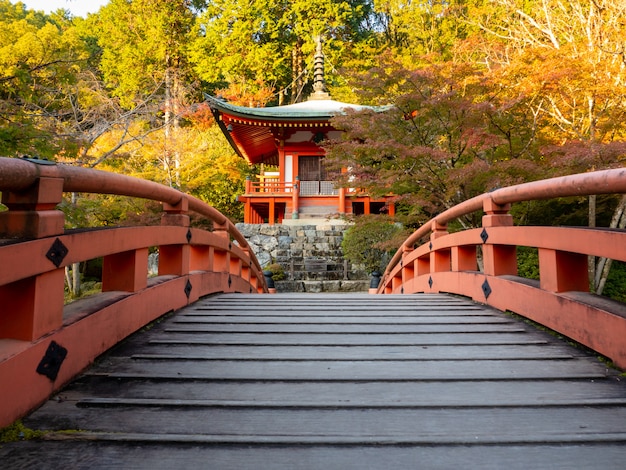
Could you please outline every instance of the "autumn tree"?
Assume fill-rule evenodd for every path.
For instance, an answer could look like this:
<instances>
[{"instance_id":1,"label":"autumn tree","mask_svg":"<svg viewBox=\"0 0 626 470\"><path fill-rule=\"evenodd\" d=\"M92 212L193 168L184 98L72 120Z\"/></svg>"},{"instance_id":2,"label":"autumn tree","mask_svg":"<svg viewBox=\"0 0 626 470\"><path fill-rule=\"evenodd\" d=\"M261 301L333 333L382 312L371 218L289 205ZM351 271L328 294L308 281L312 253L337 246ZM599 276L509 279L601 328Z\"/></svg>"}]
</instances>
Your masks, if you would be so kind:
<instances>
[{"instance_id":1,"label":"autumn tree","mask_svg":"<svg viewBox=\"0 0 626 470\"><path fill-rule=\"evenodd\" d=\"M492 45L485 57L499 77L504 93L520 97L536 117L539 138L544 144L541 150L543 155L551 164L554 174L564 174L620 166L626 156L624 141L626 134L624 119L626 115L626 52L624 40L624 23L626 19L626 3L607 0L574 0L567 2L552 0L521 1L517 0L498 0L494 3L502 14L498 17L475 19L485 33L484 44ZM600 260L596 275L594 265L589 270L595 288L600 292L606 275L605 260ZM626 225L624 217L626 198L622 198L616 209L611 223L612 227ZM596 215L596 196L591 196L589 203L589 224L594 227Z\"/></svg>"},{"instance_id":2,"label":"autumn tree","mask_svg":"<svg viewBox=\"0 0 626 470\"><path fill-rule=\"evenodd\" d=\"M94 20L97 42L101 50L100 66L106 85L122 107L128 110L146 108L150 115L150 125L152 129L163 127L167 144L160 158L166 175L166 183L180 185L179 172L181 156L174 142L179 122L179 118L190 97L196 101L200 95L193 87L195 79L187 60L185 49L192 33L195 19L195 8L204 3L182 0L165 2L157 0L113 0L102 9Z\"/></svg>"},{"instance_id":3,"label":"autumn tree","mask_svg":"<svg viewBox=\"0 0 626 470\"><path fill-rule=\"evenodd\" d=\"M4 155L30 154L51 158L58 154L76 155L81 142L80 136L81 130L76 116L82 111L76 97L76 91L80 86L80 73L86 69L90 51L71 25L71 19L63 12L52 15L27 10L22 3L13 4L7 0L0 0L0 152Z\"/></svg>"},{"instance_id":4,"label":"autumn tree","mask_svg":"<svg viewBox=\"0 0 626 470\"><path fill-rule=\"evenodd\" d=\"M536 171L534 163L523 159L523 138L511 135L504 126L506 107L490 93L484 72L473 64L435 63L409 71L396 62L383 64L372 72L367 82L377 84L375 92L391 101L385 111L368 111L336 117L332 122L344 132L341 140L327 143L328 161L337 171L341 168L349 168L348 172L342 174L342 185L362 188L372 195L395 194L416 213L422 221L464 200L504 183L518 182Z\"/></svg>"}]
</instances>

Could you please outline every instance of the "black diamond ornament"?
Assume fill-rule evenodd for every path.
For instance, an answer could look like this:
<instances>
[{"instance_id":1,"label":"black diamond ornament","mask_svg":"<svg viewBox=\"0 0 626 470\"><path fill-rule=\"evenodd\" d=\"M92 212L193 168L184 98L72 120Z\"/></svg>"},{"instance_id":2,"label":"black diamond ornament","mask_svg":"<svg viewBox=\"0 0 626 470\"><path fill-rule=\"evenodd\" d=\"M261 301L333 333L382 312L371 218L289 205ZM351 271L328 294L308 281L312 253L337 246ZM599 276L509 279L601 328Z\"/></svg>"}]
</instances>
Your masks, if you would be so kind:
<instances>
[{"instance_id":1,"label":"black diamond ornament","mask_svg":"<svg viewBox=\"0 0 626 470\"><path fill-rule=\"evenodd\" d=\"M189 228L186 234L186 238L188 243L190 242L192 238L192 234L190 229Z\"/></svg>"},{"instance_id":2,"label":"black diamond ornament","mask_svg":"<svg viewBox=\"0 0 626 470\"><path fill-rule=\"evenodd\" d=\"M489 236L485 228L484 227L480 235L480 236L484 244L487 240Z\"/></svg>"},{"instance_id":3,"label":"black diamond ornament","mask_svg":"<svg viewBox=\"0 0 626 470\"><path fill-rule=\"evenodd\" d=\"M434 284L432 277L429 277L428 283L430 288L432 288L433 282Z\"/></svg>"},{"instance_id":4,"label":"black diamond ornament","mask_svg":"<svg viewBox=\"0 0 626 470\"><path fill-rule=\"evenodd\" d=\"M54 341L52 341L46 351L36 370L36 372L47 377L52 381L56 380L58 373L63 362L67 355L67 349L61 346Z\"/></svg>"},{"instance_id":5,"label":"black diamond ornament","mask_svg":"<svg viewBox=\"0 0 626 470\"><path fill-rule=\"evenodd\" d=\"M68 248L63 244L59 238L55 240L46 254L46 257L58 268L61 264L63 260L69 252Z\"/></svg>"},{"instance_id":6,"label":"black diamond ornament","mask_svg":"<svg viewBox=\"0 0 626 470\"><path fill-rule=\"evenodd\" d=\"M430 242L429 245L429 250L432 250L433 244L432 246L432 242Z\"/></svg>"},{"instance_id":7,"label":"black diamond ornament","mask_svg":"<svg viewBox=\"0 0 626 470\"><path fill-rule=\"evenodd\" d=\"M492 292L492 290L487 280L485 278L485 280L481 286L486 299L489 297Z\"/></svg>"},{"instance_id":8,"label":"black diamond ornament","mask_svg":"<svg viewBox=\"0 0 626 470\"><path fill-rule=\"evenodd\" d=\"M231 287L232 281L231 277L229 274L228 280L228 284L229 288Z\"/></svg>"},{"instance_id":9,"label":"black diamond ornament","mask_svg":"<svg viewBox=\"0 0 626 470\"><path fill-rule=\"evenodd\" d=\"M192 285L189 279L188 278L185 286L184 291L184 292L187 298L188 299L189 299L191 291L192 291Z\"/></svg>"}]
</instances>

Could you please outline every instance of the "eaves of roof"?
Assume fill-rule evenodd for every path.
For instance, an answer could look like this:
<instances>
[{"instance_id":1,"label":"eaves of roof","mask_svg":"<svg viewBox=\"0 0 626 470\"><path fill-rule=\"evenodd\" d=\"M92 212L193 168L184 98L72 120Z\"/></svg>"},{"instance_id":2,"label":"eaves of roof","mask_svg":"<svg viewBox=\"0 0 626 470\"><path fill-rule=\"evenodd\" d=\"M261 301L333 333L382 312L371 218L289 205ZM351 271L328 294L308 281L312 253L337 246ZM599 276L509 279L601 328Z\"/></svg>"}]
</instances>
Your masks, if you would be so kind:
<instances>
[{"instance_id":1,"label":"eaves of roof","mask_svg":"<svg viewBox=\"0 0 626 470\"><path fill-rule=\"evenodd\" d=\"M205 95L210 107L235 117L251 119L268 120L274 121L297 120L314 121L327 120L337 115L345 114L346 110L362 111L360 110L370 109L374 111L384 111L390 107L375 107L351 104L332 100L311 100L289 105L270 107L257 108L240 106L234 105L209 95Z\"/></svg>"}]
</instances>

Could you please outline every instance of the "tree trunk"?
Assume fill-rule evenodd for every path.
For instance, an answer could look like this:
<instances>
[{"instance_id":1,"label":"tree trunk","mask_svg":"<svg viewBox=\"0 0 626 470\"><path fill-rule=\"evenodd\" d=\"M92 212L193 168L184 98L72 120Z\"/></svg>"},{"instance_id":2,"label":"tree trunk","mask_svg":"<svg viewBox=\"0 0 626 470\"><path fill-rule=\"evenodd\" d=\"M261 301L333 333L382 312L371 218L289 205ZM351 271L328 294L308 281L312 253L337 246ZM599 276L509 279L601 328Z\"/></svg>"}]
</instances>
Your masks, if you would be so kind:
<instances>
[{"instance_id":1,"label":"tree trunk","mask_svg":"<svg viewBox=\"0 0 626 470\"><path fill-rule=\"evenodd\" d=\"M304 85L302 59L302 50L301 52L302 41L298 39L292 51L292 69L293 73L291 103L292 104L302 101L302 93Z\"/></svg>"},{"instance_id":2,"label":"tree trunk","mask_svg":"<svg viewBox=\"0 0 626 470\"><path fill-rule=\"evenodd\" d=\"M588 226L592 228L596 227L596 203L597 199L596 195L590 195L588 199ZM594 256L588 256L588 273L590 285L592 285L595 289L595 279L596 261Z\"/></svg>"},{"instance_id":3,"label":"tree trunk","mask_svg":"<svg viewBox=\"0 0 626 470\"><path fill-rule=\"evenodd\" d=\"M605 286L613 260L606 258L602 258L598 261L594 281L595 292L599 295L601 295ZM623 195L616 209L615 210L611 221L610 228L615 228L624 229L626 226L626 195Z\"/></svg>"},{"instance_id":4,"label":"tree trunk","mask_svg":"<svg viewBox=\"0 0 626 470\"><path fill-rule=\"evenodd\" d=\"M68 290L71 296L73 296L73 284L70 277L70 270L69 266L65 266L64 270L65 274L65 280L68 287Z\"/></svg>"},{"instance_id":5,"label":"tree trunk","mask_svg":"<svg viewBox=\"0 0 626 470\"><path fill-rule=\"evenodd\" d=\"M81 292L81 282L80 267L80 263L73 263L72 266L72 275L73 295L76 297L80 296Z\"/></svg>"}]
</instances>

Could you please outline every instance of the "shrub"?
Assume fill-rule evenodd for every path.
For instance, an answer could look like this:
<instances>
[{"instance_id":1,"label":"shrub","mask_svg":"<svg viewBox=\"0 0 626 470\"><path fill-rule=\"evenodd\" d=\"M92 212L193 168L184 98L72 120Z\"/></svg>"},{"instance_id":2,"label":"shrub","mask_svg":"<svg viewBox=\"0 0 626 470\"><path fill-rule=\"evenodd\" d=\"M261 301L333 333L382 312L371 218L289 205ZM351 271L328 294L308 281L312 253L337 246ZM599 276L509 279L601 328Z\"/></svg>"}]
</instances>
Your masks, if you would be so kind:
<instances>
[{"instance_id":1,"label":"shrub","mask_svg":"<svg viewBox=\"0 0 626 470\"><path fill-rule=\"evenodd\" d=\"M394 222L391 217L384 215L365 215L356 217L354 225L347 229L342 241L343 256L353 264L362 266L369 273L376 271L382 272L386 266L390 258L408 235L406 230Z\"/></svg>"},{"instance_id":2,"label":"shrub","mask_svg":"<svg viewBox=\"0 0 626 470\"><path fill-rule=\"evenodd\" d=\"M272 272L272 279L275 281L285 280L285 275L283 267L280 264L276 263L275 263L267 265L264 269L264 271L268 271Z\"/></svg>"},{"instance_id":3,"label":"shrub","mask_svg":"<svg viewBox=\"0 0 626 470\"><path fill-rule=\"evenodd\" d=\"M518 275L525 278L538 280L539 278L538 252L537 248L525 247L521 246L517 248Z\"/></svg>"}]
</instances>

